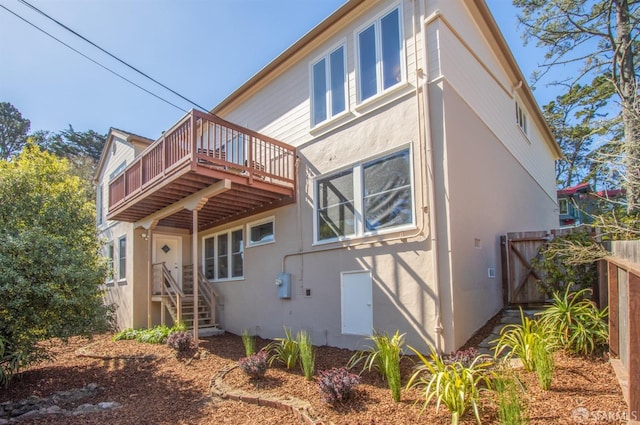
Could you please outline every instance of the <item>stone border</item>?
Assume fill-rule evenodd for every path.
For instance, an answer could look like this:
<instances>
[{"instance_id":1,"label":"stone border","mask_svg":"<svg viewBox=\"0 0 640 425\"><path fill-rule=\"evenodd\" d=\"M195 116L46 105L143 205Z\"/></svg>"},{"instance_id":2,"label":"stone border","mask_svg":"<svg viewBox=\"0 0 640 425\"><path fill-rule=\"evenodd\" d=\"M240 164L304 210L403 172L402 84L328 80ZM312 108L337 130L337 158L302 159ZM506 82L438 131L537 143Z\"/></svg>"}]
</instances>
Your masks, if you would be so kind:
<instances>
[{"instance_id":1,"label":"stone border","mask_svg":"<svg viewBox=\"0 0 640 425\"><path fill-rule=\"evenodd\" d=\"M266 406L293 413L296 418L302 423L309 425L325 425L324 421L318 420L317 416L313 411L311 404L307 401L298 399L292 397L285 399L274 395L256 394L246 391L234 388L224 383L225 376L234 369L238 368L237 364L223 368L215 373L211 379L210 391L213 395L224 399L228 399L261 406Z\"/></svg>"}]
</instances>

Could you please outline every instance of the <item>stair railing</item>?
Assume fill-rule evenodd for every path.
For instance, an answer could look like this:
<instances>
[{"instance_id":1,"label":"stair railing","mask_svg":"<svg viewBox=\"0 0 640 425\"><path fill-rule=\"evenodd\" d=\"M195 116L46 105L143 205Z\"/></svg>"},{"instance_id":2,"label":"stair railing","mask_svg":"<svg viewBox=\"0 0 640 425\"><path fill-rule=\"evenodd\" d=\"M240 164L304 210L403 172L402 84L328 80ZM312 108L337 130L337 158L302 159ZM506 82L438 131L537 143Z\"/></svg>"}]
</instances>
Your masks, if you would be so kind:
<instances>
[{"instance_id":1,"label":"stair railing","mask_svg":"<svg viewBox=\"0 0 640 425\"><path fill-rule=\"evenodd\" d=\"M176 317L174 317L171 308L168 308L175 322L180 322L182 319L182 302L185 296L172 275L167 268L164 262L153 264L154 271L157 270L162 273L161 296L163 307L164 309L167 299L170 305L176 310Z\"/></svg>"},{"instance_id":2,"label":"stair railing","mask_svg":"<svg viewBox=\"0 0 640 425\"><path fill-rule=\"evenodd\" d=\"M216 323L216 303L218 296L213 287L203 273L199 268L198 273L198 284L201 289L200 293L202 294L204 299L208 306L211 314L212 323Z\"/></svg>"}]
</instances>

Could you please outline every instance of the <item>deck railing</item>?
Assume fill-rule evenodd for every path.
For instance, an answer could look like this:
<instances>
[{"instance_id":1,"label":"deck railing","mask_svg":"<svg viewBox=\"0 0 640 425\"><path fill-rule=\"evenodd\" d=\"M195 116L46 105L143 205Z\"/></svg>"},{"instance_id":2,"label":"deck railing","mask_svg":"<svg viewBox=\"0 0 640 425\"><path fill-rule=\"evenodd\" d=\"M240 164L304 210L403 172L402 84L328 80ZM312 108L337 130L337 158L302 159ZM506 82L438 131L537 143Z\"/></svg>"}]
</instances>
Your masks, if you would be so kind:
<instances>
[{"instance_id":1,"label":"deck railing","mask_svg":"<svg viewBox=\"0 0 640 425\"><path fill-rule=\"evenodd\" d=\"M249 182L255 179L282 186L293 187L295 179L294 169L295 157L295 148L253 131L226 121L216 116L198 111L192 110L155 142L146 149L121 173L114 178L109 187L109 208L115 207L186 163L191 163L193 169L202 166L242 175L248 178Z\"/></svg>"}]
</instances>

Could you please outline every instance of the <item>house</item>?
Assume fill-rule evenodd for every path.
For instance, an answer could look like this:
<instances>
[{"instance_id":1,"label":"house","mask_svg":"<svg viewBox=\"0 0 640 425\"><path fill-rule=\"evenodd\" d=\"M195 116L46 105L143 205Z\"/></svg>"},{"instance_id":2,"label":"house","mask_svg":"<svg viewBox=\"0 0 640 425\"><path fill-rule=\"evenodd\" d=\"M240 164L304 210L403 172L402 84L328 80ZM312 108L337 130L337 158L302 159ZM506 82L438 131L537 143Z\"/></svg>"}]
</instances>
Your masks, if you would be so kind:
<instances>
[{"instance_id":1,"label":"house","mask_svg":"<svg viewBox=\"0 0 640 425\"><path fill-rule=\"evenodd\" d=\"M592 224L594 215L611 209L615 204L624 205L626 202L626 192L624 188L620 189L610 189L594 191L589 183L585 182L580 184L565 188L557 191L557 195L559 212L559 223L561 227L568 226L574 226L582 224Z\"/></svg>"},{"instance_id":2,"label":"house","mask_svg":"<svg viewBox=\"0 0 640 425\"><path fill-rule=\"evenodd\" d=\"M561 153L484 0L349 0L209 112L191 111L153 142L112 128L101 162L98 179L98 227L107 242L106 254L113 265L114 279L106 284L109 298L117 303L119 326L141 327L183 319L199 334L217 326L234 333L249 332L267 338L283 336L283 326L310 331L314 343L355 349L373 329L379 332L405 332L408 343L426 351L429 344L444 352L456 349L503 306L499 236L509 231L550 229L558 223L554 163Z\"/></svg>"}]
</instances>

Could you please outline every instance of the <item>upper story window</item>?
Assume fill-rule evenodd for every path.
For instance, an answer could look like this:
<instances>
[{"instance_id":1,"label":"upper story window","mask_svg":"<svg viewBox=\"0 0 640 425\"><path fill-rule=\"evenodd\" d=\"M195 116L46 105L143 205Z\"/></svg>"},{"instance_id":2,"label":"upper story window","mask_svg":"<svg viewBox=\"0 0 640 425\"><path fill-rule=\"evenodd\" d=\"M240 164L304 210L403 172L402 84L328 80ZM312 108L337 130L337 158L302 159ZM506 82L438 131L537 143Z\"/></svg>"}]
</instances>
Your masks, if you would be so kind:
<instances>
[{"instance_id":1,"label":"upper story window","mask_svg":"<svg viewBox=\"0 0 640 425\"><path fill-rule=\"evenodd\" d=\"M114 246L113 242L109 242L106 247L107 255L107 265L108 269L107 278L107 282L113 282L114 278Z\"/></svg>"},{"instance_id":2,"label":"upper story window","mask_svg":"<svg viewBox=\"0 0 640 425\"><path fill-rule=\"evenodd\" d=\"M96 215L97 225L102 225L103 223L103 185L101 184L97 186L96 201Z\"/></svg>"},{"instance_id":3,"label":"upper story window","mask_svg":"<svg viewBox=\"0 0 640 425\"><path fill-rule=\"evenodd\" d=\"M407 148L365 163L355 165L351 168L317 179L315 185L316 202L315 207L315 238L317 242L328 242L356 236L365 236L387 230L397 230L404 226L408 227L414 225L413 204L413 192L410 149Z\"/></svg>"},{"instance_id":4,"label":"upper story window","mask_svg":"<svg viewBox=\"0 0 640 425\"><path fill-rule=\"evenodd\" d=\"M402 81L402 34L399 8L396 8L379 18L373 23L357 33L356 38L358 49L358 77L359 101L363 101L394 86Z\"/></svg>"},{"instance_id":5,"label":"upper story window","mask_svg":"<svg viewBox=\"0 0 640 425\"><path fill-rule=\"evenodd\" d=\"M204 258L205 276L211 280L226 280L239 279L243 278L243 260L244 256L243 233L242 229L238 229L227 232L217 234L204 240Z\"/></svg>"},{"instance_id":6,"label":"upper story window","mask_svg":"<svg viewBox=\"0 0 640 425\"><path fill-rule=\"evenodd\" d=\"M312 127L346 111L346 88L345 48L343 44L311 65L312 86Z\"/></svg>"},{"instance_id":7,"label":"upper story window","mask_svg":"<svg viewBox=\"0 0 640 425\"><path fill-rule=\"evenodd\" d=\"M516 122L523 132L527 135L528 135L528 128L527 117L526 113L518 101L515 102Z\"/></svg>"},{"instance_id":8,"label":"upper story window","mask_svg":"<svg viewBox=\"0 0 640 425\"><path fill-rule=\"evenodd\" d=\"M559 213L565 215L569 214L569 208L568 199L564 198L563 198L559 200Z\"/></svg>"}]
</instances>

